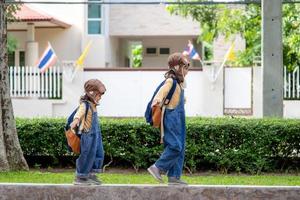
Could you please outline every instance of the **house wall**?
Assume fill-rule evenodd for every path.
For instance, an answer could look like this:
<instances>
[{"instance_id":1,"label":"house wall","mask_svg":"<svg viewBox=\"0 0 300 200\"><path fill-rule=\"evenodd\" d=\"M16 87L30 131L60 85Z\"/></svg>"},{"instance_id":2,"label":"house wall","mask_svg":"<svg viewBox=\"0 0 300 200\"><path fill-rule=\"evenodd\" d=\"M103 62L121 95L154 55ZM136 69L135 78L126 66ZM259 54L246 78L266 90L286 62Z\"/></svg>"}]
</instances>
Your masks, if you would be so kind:
<instances>
[{"instance_id":1,"label":"house wall","mask_svg":"<svg viewBox=\"0 0 300 200\"><path fill-rule=\"evenodd\" d=\"M190 37L159 37L155 38L149 37L151 38L143 38L142 42L143 46L143 59L142 66L145 67L166 67L167 65L167 59L169 55L160 55L159 52L159 48L161 47L165 47L170 48L170 54L177 52L182 52L187 45L189 39L193 39ZM146 48L148 47L157 47L157 50L158 54L154 56L150 55L146 55Z\"/></svg>"},{"instance_id":2,"label":"house wall","mask_svg":"<svg viewBox=\"0 0 300 200\"><path fill-rule=\"evenodd\" d=\"M85 63L86 68L104 67L107 65L105 60L108 60L106 50L105 38L105 34L101 35L87 35L87 5L77 4L71 5L61 4L30 4L29 6L34 9L41 13L45 13L54 17L71 25L71 27L66 29L52 28L48 28L36 29L36 41L39 42L39 56L46 46L47 41L50 41L60 60L60 61L67 60L75 60L79 57L89 41L92 41L92 46L91 44L90 50L86 58ZM108 28L108 19L104 19L109 16L107 15L108 9L103 6L103 18L105 23L103 23L104 33ZM63 0L49 0L52 1L59 2L63 2ZM22 40L22 45L26 44ZM37 1L39 0L32 0Z\"/></svg>"},{"instance_id":3,"label":"house wall","mask_svg":"<svg viewBox=\"0 0 300 200\"><path fill-rule=\"evenodd\" d=\"M114 41L117 41L116 37L111 41L112 43L111 47L112 47L114 53L119 55L119 57L115 55L115 59L117 59L116 63L119 63L119 67L125 66L125 59L129 52L129 42L140 41L143 46L143 56L142 67L167 67L167 59L169 55L160 55L159 52L159 48L170 48L170 54L177 52L182 52L187 45L188 40L194 38L188 37L176 37L172 36L170 37L145 37L141 38L137 37L126 38L122 38L118 39L119 43ZM158 55L147 55L146 52L146 48L149 47L153 47L157 48ZM193 62L190 63L193 64Z\"/></svg>"},{"instance_id":4,"label":"house wall","mask_svg":"<svg viewBox=\"0 0 300 200\"><path fill-rule=\"evenodd\" d=\"M190 19L186 19L179 16L171 15L169 13L164 5L110 5L110 26L110 35L113 36L178 36L185 36L183 35L195 36L199 34L199 26L197 22L194 22Z\"/></svg>"}]
</instances>

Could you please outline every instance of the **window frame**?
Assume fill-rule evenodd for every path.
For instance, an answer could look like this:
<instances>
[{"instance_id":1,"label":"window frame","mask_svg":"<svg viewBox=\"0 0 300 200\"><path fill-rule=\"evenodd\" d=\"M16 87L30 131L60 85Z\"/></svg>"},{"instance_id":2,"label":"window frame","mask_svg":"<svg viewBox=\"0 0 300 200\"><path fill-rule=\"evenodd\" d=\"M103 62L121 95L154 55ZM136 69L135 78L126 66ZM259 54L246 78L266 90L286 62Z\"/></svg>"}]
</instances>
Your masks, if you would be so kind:
<instances>
[{"instance_id":1,"label":"window frame","mask_svg":"<svg viewBox=\"0 0 300 200\"><path fill-rule=\"evenodd\" d=\"M145 47L145 52L144 50L145 54L143 55L148 56L157 56L158 54L158 48L156 47ZM156 52L152 54L153 53L149 53L148 54L147 49L155 49Z\"/></svg>"},{"instance_id":2,"label":"window frame","mask_svg":"<svg viewBox=\"0 0 300 200\"><path fill-rule=\"evenodd\" d=\"M169 56L171 51L170 47L159 47L159 55L162 56ZM168 53L167 54L163 53L161 53L162 48L163 49L168 49Z\"/></svg>"},{"instance_id":3,"label":"window frame","mask_svg":"<svg viewBox=\"0 0 300 200\"><path fill-rule=\"evenodd\" d=\"M89 6L87 3L86 10L86 34L89 36L100 36L104 34L104 27L103 18L104 12L103 14L104 9L103 4L100 4L100 10L101 14L100 18L89 18ZM89 22L93 22L91 21L95 21L100 23L100 33L89 33ZM94 0L87 0L87 2L92 2L96 0ZM102 2L104 1L102 0L98 0Z\"/></svg>"}]
</instances>

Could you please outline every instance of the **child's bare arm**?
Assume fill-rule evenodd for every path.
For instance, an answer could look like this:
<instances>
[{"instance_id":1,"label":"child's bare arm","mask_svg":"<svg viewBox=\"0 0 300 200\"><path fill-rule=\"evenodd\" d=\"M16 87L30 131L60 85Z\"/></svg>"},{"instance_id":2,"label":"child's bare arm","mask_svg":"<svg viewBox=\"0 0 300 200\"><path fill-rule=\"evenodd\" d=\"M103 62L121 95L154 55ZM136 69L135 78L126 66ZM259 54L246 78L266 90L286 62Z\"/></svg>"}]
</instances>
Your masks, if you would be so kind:
<instances>
[{"instance_id":1,"label":"child's bare arm","mask_svg":"<svg viewBox=\"0 0 300 200\"><path fill-rule=\"evenodd\" d=\"M165 99L171 88L173 83L173 81L170 77L169 79L167 79L165 83L159 90L155 96L152 102L152 106L151 104L152 108L154 105L158 105L159 104Z\"/></svg>"},{"instance_id":2,"label":"child's bare arm","mask_svg":"<svg viewBox=\"0 0 300 200\"><path fill-rule=\"evenodd\" d=\"M85 109L85 104L83 103L81 103L79 107L79 108L74 116L73 122L70 124L70 128L73 129L77 127L75 126L79 126L79 123L82 119L84 115L85 111L86 107Z\"/></svg>"}]
</instances>

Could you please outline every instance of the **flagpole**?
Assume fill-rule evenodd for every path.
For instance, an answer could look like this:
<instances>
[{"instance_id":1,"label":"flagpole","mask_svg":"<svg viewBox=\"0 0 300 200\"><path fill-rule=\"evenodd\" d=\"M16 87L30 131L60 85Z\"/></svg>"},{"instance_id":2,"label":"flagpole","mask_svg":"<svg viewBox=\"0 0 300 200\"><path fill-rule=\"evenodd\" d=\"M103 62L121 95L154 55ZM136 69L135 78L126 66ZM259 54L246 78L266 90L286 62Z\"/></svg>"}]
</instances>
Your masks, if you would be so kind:
<instances>
[{"instance_id":1,"label":"flagpole","mask_svg":"<svg viewBox=\"0 0 300 200\"><path fill-rule=\"evenodd\" d=\"M214 77L213 78L213 82L215 82L219 74L224 67L225 64L228 59L229 54L231 50L232 47L233 49L233 43L232 43L226 54L226 55L223 61L221 66Z\"/></svg>"}]
</instances>

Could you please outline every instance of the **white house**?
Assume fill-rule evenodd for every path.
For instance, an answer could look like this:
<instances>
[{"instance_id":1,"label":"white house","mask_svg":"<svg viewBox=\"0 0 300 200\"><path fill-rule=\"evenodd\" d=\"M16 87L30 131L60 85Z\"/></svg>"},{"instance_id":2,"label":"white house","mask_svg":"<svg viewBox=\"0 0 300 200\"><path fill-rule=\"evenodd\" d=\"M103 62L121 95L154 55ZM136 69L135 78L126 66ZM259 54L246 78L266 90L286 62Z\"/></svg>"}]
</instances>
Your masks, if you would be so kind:
<instances>
[{"instance_id":1,"label":"white house","mask_svg":"<svg viewBox=\"0 0 300 200\"><path fill-rule=\"evenodd\" d=\"M171 16L164 5L158 5L88 4L28 4L24 3L16 15L19 20L8 24L8 34L18 40L17 50L9 55L9 65L13 66L10 71L10 80L14 109L16 116L66 116L77 105L84 81L90 78L98 78L104 81L108 90L99 109L103 116L143 116L145 106L158 82L162 80L163 74L166 70L166 61L169 54L175 52L182 52L186 46L188 40L192 40L200 55L204 58L203 51L204 45L195 43L200 32L198 22L178 16ZM187 101L186 107L188 116L220 116L238 113L256 117L261 117L260 69L246 69L245 75L246 85L228 82L226 87L226 74L235 73L217 69L222 64L218 63L214 66L205 67L202 71L199 62L192 62L192 68L188 77L188 87L186 91ZM57 66L50 69L48 73L41 75L34 66L37 60L45 48L49 40L59 59ZM78 58L89 41L93 42L85 60L84 71L77 72L74 77L70 78L72 74L72 64ZM215 61L222 61L230 45L221 37L213 43L213 53ZM132 46L141 45L143 50L142 66L137 69L132 69ZM244 41L237 37L235 49L244 49ZM216 81L211 81L212 74L218 74ZM295 117L295 109L291 109L294 113L285 115ZM30 66L24 68L18 66ZM65 2L60 0L54 2ZM239 75L232 75L239 78ZM237 91L232 93L232 89Z\"/></svg>"}]
</instances>

